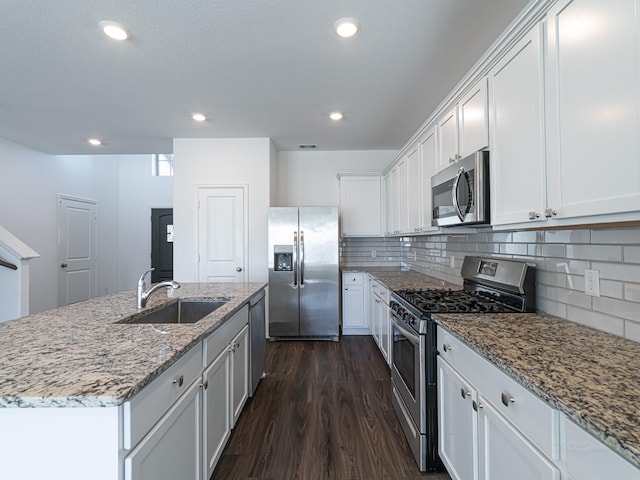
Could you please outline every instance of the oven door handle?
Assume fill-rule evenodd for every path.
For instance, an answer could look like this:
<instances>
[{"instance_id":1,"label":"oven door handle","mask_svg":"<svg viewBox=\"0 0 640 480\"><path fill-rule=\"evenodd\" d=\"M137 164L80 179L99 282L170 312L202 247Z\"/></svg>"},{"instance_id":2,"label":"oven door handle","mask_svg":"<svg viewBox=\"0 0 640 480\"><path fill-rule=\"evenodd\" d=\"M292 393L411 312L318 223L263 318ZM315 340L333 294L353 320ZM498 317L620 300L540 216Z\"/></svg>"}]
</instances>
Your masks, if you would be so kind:
<instances>
[{"instance_id":1,"label":"oven door handle","mask_svg":"<svg viewBox=\"0 0 640 480\"><path fill-rule=\"evenodd\" d=\"M415 345L418 346L420 345L420 340L419 335L414 333L402 326L392 313L391 320L393 324L400 332L404 336Z\"/></svg>"}]
</instances>

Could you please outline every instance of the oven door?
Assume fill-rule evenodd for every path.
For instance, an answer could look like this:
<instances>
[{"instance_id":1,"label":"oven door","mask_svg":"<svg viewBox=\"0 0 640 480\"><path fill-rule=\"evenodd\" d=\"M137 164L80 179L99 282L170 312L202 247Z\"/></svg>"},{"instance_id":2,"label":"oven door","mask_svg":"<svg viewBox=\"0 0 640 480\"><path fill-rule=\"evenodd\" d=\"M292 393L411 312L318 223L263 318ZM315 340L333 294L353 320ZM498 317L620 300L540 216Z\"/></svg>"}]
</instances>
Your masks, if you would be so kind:
<instances>
[{"instance_id":1,"label":"oven door","mask_svg":"<svg viewBox=\"0 0 640 480\"><path fill-rule=\"evenodd\" d=\"M422 434L426 433L426 374L425 357L426 341L424 335L420 335L407 328L403 322L392 312L391 318L393 334L392 355L392 369L391 373L393 384L402 400L415 426Z\"/></svg>"}]
</instances>

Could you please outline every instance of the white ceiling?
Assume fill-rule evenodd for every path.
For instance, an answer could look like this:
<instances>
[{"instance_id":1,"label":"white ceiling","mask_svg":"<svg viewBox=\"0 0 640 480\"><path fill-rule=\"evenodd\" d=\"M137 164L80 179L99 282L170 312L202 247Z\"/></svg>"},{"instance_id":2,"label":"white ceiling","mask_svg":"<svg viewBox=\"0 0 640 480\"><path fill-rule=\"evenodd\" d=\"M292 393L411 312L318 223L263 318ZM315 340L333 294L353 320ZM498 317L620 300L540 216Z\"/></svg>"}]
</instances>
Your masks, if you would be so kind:
<instances>
[{"instance_id":1,"label":"white ceiling","mask_svg":"<svg viewBox=\"0 0 640 480\"><path fill-rule=\"evenodd\" d=\"M398 149L456 85L517 14L528 0L102 0L94 2L85 0L0 0L0 137L53 154L118 153L171 153L173 138L210 137L271 137L279 150L295 150L299 144L317 144L321 150ZM122 23L133 35L129 41L118 43L104 36L97 25L102 19ZM358 18L362 31L350 40L339 38L331 28L340 17ZM200 125L190 118L193 112L204 112L210 119ZM337 109L346 115L342 122L330 122L328 114ZM104 145L95 149L85 141L92 136L103 139Z\"/></svg>"}]
</instances>

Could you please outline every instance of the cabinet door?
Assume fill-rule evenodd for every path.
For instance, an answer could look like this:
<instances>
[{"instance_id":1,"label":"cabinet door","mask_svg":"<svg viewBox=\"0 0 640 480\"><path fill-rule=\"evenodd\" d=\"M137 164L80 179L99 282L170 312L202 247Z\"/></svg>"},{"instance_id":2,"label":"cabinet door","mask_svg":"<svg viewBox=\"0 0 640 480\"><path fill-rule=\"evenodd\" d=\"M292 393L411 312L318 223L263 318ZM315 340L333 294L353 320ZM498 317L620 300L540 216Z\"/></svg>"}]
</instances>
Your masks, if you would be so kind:
<instances>
[{"instance_id":1,"label":"cabinet door","mask_svg":"<svg viewBox=\"0 0 640 480\"><path fill-rule=\"evenodd\" d=\"M560 480L560 471L505 419L491 405L484 397L480 396L478 412L478 436L479 480L512 480L516 478L520 480Z\"/></svg>"},{"instance_id":2,"label":"cabinet door","mask_svg":"<svg viewBox=\"0 0 640 480\"><path fill-rule=\"evenodd\" d=\"M422 205L421 200L422 196L421 187L421 173L420 150L420 144L416 143L407 153L406 185L407 195L406 193L407 203L407 227L406 232L411 233L415 233L420 232L422 212Z\"/></svg>"},{"instance_id":3,"label":"cabinet door","mask_svg":"<svg viewBox=\"0 0 640 480\"><path fill-rule=\"evenodd\" d=\"M377 175L340 176L340 201L342 236L378 236L382 234L382 209L381 178Z\"/></svg>"},{"instance_id":4,"label":"cabinet door","mask_svg":"<svg viewBox=\"0 0 640 480\"><path fill-rule=\"evenodd\" d=\"M203 375L204 382L203 397L203 444L204 468L207 480L211 476L219 458L230 436L232 424L230 379L231 371L231 355L229 349L225 349L211 364L205 371Z\"/></svg>"},{"instance_id":5,"label":"cabinet door","mask_svg":"<svg viewBox=\"0 0 640 480\"><path fill-rule=\"evenodd\" d=\"M394 167L385 177L385 198L386 220L386 229L388 234L391 235L398 233L397 212L396 181L396 168Z\"/></svg>"},{"instance_id":6,"label":"cabinet door","mask_svg":"<svg viewBox=\"0 0 640 480\"><path fill-rule=\"evenodd\" d=\"M459 143L460 157L463 158L489 146L489 133L487 95L487 79L483 78L463 97L459 103Z\"/></svg>"},{"instance_id":7,"label":"cabinet door","mask_svg":"<svg viewBox=\"0 0 640 480\"><path fill-rule=\"evenodd\" d=\"M384 357L388 365L391 366L391 324L389 316L389 311L387 305L381 301L377 306L378 310L379 332L380 332L379 339L380 341L379 346Z\"/></svg>"},{"instance_id":8,"label":"cabinet door","mask_svg":"<svg viewBox=\"0 0 640 480\"><path fill-rule=\"evenodd\" d=\"M365 309L364 302L364 293L362 285L343 285L343 334L352 334L347 329L354 328L365 328L366 326L364 313Z\"/></svg>"},{"instance_id":9,"label":"cabinet door","mask_svg":"<svg viewBox=\"0 0 640 480\"><path fill-rule=\"evenodd\" d=\"M396 167L396 190L395 188L396 198L397 232L399 233L406 232L408 227L407 206L407 159L405 155L398 161Z\"/></svg>"},{"instance_id":10,"label":"cabinet door","mask_svg":"<svg viewBox=\"0 0 640 480\"><path fill-rule=\"evenodd\" d=\"M452 109L442 116L437 124L438 148L437 170L440 171L456 161L459 157L458 142L458 108L456 104Z\"/></svg>"},{"instance_id":11,"label":"cabinet door","mask_svg":"<svg viewBox=\"0 0 640 480\"><path fill-rule=\"evenodd\" d=\"M638 102L638 70L639 40L637 18L637 2L633 0L562 0L552 7L547 17L548 31L548 73L547 78L549 105L548 125L549 153L548 178L548 206L557 213L557 218L635 211L640 210L640 168Z\"/></svg>"},{"instance_id":12,"label":"cabinet door","mask_svg":"<svg viewBox=\"0 0 640 480\"><path fill-rule=\"evenodd\" d=\"M544 220L545 201L543 111L543 63L542 58L541 27L535 27L530 33L511 49L509 53L489 73L491 93L492 128L491 147L491 207L492 225Z\"/></svg>"},{"instance_id":13,"label":"cabinet door","mask_svg":"<svg viewBox=\"0 0 640 480\"><path fill-rule=\"evenodd\" d=\"M201 414L200 378L190 386L184 394L171 408L125 459L125 480L173 480L177 479L192 480L200 480L200 473L201 461L200 456Z\"/></svg>"},{"instance_id":14,"label":"cabinet door","mask_svg":"<svg viewBox=\"0 0 640 480\"><path fill-rule=\"evenodd\" d=\"M436 230L439 228L432 226L432 201L431 178L436 172L437 146L435 129L431 128L420 140L420 161L421 167L420 171L421 179L421 214L420 229L422 232Z\"/></svg>"},{"instance_id":15,"label":"cabinet door","mask_svg":"<svg viewBox=\"0 0 640 480\"><path fill-rule=\"evenodd\" d=\"M249 396L249 327L247 324L231 342L231 349L232 353L231 358L231 395L233 418L232 427L236 423Z\"/></svg>"},{"instance_id":16,"label":"cabinet door","mask_svg":"<svg viewBox=\"0 0 640 480\"><path fill-rule=\"evenodd\" d=\"M477 399L477 394L470 384L459 375L448 363L439 356L437 358L438 372L438 421L439 455L453 480L478 480L477 463L477 416L472 406L472 402Z\"/></svg>"}]
</instances>

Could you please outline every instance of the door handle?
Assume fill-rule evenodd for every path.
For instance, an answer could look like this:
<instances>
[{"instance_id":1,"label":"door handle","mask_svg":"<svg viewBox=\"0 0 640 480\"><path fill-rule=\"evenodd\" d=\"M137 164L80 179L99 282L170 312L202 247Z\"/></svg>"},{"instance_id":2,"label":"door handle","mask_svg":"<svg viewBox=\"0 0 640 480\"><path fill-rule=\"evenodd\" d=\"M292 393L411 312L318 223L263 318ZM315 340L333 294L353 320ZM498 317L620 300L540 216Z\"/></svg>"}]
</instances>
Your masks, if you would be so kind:
<instances>
[{"instance_id":1,"label":"door handle","mask_svg":"<svg viewBox=\"0 0 640 480\"><path fill-rule=\"evenodd\" d=\"M67 268L68 266L68 264L66 263L62 263L61 266L61 268Z\"/></svg>"},{"instance_id":2,"label":"door handle","mask_svg":"<svg viewBox=\"0 0 640 480\"><path fill-rule=\"evenodd\" d=\"M297 267L298 259L298 237L296 231L294 231L293 238L293 289L298 288L298 265Z\"/></svg>"},{"instance_id":3,"label":"door handle","mask_svg":"<svg viewBox=\"0 0 640 480\"><path fill-rule=\"evenodd\" d=\"M304 231L300 231L300 287L304 287L304 255L305 251L304 246Z\"/></svg>"},{"instance_id":4,"label":"door handle","mask_svg":"<svg viewBox=\"0 0 640 480\"><path fill-rule=\"evenodd\" d=\"M241 267L237 267L236 270L236 272L241 272L242 270L242 268Z\"/></svg>"}]
</instances>

